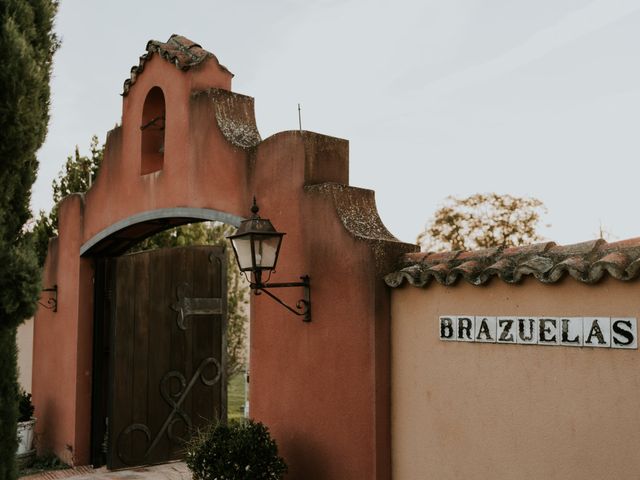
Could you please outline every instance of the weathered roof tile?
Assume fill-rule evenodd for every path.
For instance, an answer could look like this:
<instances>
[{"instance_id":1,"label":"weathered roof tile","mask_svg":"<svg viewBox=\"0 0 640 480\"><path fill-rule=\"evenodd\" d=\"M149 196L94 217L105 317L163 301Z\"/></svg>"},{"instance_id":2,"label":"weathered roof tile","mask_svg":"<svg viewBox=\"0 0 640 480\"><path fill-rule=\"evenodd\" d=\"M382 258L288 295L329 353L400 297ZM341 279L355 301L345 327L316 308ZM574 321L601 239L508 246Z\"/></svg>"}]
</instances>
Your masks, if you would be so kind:
<instances>
[{"instance_id":1,"label":"weathered roof tile","mask_svg":"<svg viewBox=\"0 0 640 480\"><path fill-rule=\"evenodd\" d=\"M170 63L174 64L179 69L185 71L200 64L209 58L217 59L214 54L204 49L198 44L183 36L173 34L166 43L155 40L150 40L147 44L146 49L146 53L141 56L138 65L131 68L130 78L125 80L122 95L126 97L131 87L136 81L139 74L144 70L145 64L154 53ZM218 63L222 69L232 75L227 68Z\"/></svg>"},{"instance_id":2,"label":"weathered roof tile","mask_svg":"<svg viewBox=\"0 0 640 480\"><path fill-rule=\"evenodd\" d=\"M400 262L399 269L385 277L386 283L392 287L400 286L406 281L412 285L422 287L428 285L433 278L442 285L453 285L461 278L474 285L482 285L495 276L508 283L518 283L525 275L531 275L543 283L555 283L567 275L581 282L590 284L599 281L605 274L622 281L635 280L640 274L640 237L612 243L600 239L571 245L558 245L552 242L546 242L528 246L503 249L498 248L464 252L414 253L404 255Z\"/></svg>"},{"instance_id":3,"label":"weathered roof tile","mask_svg":"<svg viewBox=\"0 0 640 480\"><path fill-rule=\"evenodd\" d=\"M630 257L621 252L614 252L608 254L594 263L593 267L607 272L611 275L617 278L621 278L627 275L626 270L630 263Z\"/></svg>"},{"instance_id":4,"label":"weathered roof tile","mask_svg":"<svg viewBox=\"0 0 640 480\"><path fill-rule=\"evenodd\" d=\"M484 269L482 263L476 260L471 260L463 263L451 269L451 271L457 273L461 273L462 275L471 277L479 275Z\"/></svg>"},{"instance_id":5,"label":"weathered roof tile","mask_svg":"<svg viewBox=\"0 0 640 480\"><path fill-rule=\"evenodd\" d=\"M513 247L505 248L502 252L502 257L515 256L534 255L538 255L543 253L556 246L555 242L543 242L530 245L518 247Z\"/></svg>"}]
</instances>

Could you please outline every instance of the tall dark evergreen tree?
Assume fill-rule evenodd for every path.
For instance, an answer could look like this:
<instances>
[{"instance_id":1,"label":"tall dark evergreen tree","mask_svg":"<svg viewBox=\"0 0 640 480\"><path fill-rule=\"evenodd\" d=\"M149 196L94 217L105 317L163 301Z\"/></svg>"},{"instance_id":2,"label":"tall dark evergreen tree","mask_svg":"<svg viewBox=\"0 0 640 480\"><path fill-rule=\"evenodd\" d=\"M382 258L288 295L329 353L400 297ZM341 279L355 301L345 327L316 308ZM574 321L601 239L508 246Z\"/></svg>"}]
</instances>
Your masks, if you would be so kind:
<instances>
[{"instance_id":1,"label":"tall dark evergreen tree","mask_svg":"<svg viewBox=\"0 0 640 480\"><path fill-rule=\"evenodd\" d=\"M30 215L29 203L32 185L35 179L38 165L36 153L45 139L49 117L50 79L53 55L59 44L52 27L58 4L55 0L1 0L0 5L0 50L3 62L0 71L0 371L0 480L13 480L17 475L15 466L17 407L17 387L15 333L16 326L33 314L40 289L39 269L32 243L23 228Z\"/></svg>"}]
</instances>

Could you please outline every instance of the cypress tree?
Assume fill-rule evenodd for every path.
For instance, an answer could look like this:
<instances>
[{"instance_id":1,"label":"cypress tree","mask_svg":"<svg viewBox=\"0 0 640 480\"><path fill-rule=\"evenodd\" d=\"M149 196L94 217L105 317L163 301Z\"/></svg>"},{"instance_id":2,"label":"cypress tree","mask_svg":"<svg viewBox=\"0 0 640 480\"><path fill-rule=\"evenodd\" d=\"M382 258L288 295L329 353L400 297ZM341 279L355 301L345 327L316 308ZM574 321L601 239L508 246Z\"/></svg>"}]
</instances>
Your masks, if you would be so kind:
<instances>
[{"instance_id":1,"label":"cypress tree","mask_svg":"<svg viewBox=\"0 0 640 480\"><path fill-rule=\"evenodd\" d=\"M40 276L37 259L29 236L25 234L24 225L31 215L29 205L32 185L35 180L38 164L35 154L45 140L49 118L50 78L53 55L59 44L52 28L58 2L54 0L0 0L0 49L2 60L0 71L0 460L0 480L13 480L17 476L15 467L17 408L17 379L15 329L25 319L33 315L40 290Z\"/></svg>"}]
</instances>

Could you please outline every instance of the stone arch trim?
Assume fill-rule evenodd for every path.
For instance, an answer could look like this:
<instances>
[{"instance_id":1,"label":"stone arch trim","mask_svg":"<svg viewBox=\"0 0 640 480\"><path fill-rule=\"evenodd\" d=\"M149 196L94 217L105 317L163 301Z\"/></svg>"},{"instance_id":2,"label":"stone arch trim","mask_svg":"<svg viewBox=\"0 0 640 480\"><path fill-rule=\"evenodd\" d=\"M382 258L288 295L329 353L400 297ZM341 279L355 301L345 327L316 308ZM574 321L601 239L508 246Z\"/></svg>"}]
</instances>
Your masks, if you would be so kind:
<instances>
[{"instance_id":1,"label":"stone arch trim","mask_svg":"<svg viewBox=\"0 0 640 480\"><path fill-rule=\"evenodd\" d=\"M81 246L80 251L81 256L90 255L94 248L113 235L123 231L130 227L147 222L162 220L176 219L185 221L176 223L175 226L189 222L193 220L200 221L217 221L229 224L238 227L244 218L229 213L211 209L183 207L176 208L166 208L147 211L135 214L117 222L104 229L95 235Z\"/></svg>"}]
</instances>

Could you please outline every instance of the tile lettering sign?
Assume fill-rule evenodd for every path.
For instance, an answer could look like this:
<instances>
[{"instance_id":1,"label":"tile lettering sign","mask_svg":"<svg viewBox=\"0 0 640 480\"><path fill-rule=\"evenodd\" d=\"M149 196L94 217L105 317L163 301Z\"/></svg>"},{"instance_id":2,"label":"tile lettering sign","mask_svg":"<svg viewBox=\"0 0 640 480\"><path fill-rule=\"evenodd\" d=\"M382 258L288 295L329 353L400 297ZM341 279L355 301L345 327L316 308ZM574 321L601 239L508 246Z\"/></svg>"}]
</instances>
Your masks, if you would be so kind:
<instances>
[{"instance_id":1,"label":"tile lettering sign","mask_svg":"<svg viewBox=\"0 0 640 480\"><path fill-rule=\"evenodd\" d=\"M537 317L515 316L478 316L450 315L439 317L439 336L442 341L536 345L629 349L637 349L637 319L630 317Z\"/></svg>"}]
</instances>

